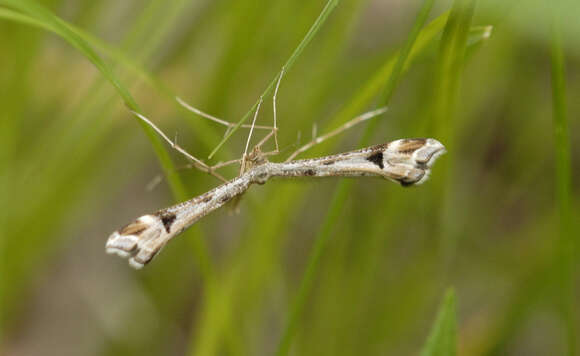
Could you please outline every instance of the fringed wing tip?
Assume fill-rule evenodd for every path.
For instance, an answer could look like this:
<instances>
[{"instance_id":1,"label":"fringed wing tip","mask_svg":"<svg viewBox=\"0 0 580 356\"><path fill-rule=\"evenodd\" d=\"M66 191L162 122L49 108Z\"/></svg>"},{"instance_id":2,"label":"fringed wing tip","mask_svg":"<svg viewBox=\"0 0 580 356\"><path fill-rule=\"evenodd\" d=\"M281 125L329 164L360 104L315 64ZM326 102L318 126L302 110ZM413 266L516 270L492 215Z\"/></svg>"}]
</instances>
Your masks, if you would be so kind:
<instances>
[{"instance_id":1,"label":"fringed wing tip","mask_svg":"<svg viewBox=\"0 0 580 356\"><path fill-rule=\"evenodd\" d=\"M136 269L141 269L146 264L150 262L165 244L165 232L163 222L158 216L152 215L144 215L136 220L132 223L111 234L106 243L106 252L124 258L128 258L130 265Z\"/></svg>"}]
</instances>

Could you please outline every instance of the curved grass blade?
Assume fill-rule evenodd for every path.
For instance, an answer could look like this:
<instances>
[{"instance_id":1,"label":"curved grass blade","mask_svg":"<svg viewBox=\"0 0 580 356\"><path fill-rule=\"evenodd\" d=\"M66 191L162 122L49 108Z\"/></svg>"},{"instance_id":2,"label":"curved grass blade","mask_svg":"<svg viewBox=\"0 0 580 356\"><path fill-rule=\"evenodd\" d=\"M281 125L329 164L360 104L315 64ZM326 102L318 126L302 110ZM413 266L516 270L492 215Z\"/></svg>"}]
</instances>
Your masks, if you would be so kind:
<instances>
[{"instance_id":1,"label":"curved grass blade","mask_svg":"<svg viewBox=\"0 0 580 356\"><path fill-rule=\"evenodd\" d=\"M568 355L575 355L577 347L576 342L577 331L576 327L577 323L575 310L575 275L574 271L576 244L572 223L572 178L569 125L567 117L565 61L560 30L560 23L559 14L555 13L552 26L551 57L553 124L555 147L555 193L556 207L559 219L557 230L553 235L558 237L558 241L554 241L558 246L558 278L559 282L558 301L558 309L565 324Z\"/></svg>"},{"instance_id":2,"label":"curved grass blade","mask_svg":"<svg viewBox=\"0 0 580 356\"><path fill-rule=\"evenodd\" d=\"M328 0L328 1L318 17L302 40L280 70L272 80L264 91L260 96L260 98L266 97L274 88L279 78L283 73L287 73L293 65L296 60L302 53L305 48L314 37L325 22L330 14L338 4L340 0ZM240 127L250 116L256 109L261 99L258 99L254 105L250 109L222 139L208 157L211 159L223 145Z\"/></svg>"},{"instance_id":3,"label":"curved grass blade","mask_svg":"<svg viewBox=\"0 0 580 356\"><path fill-rule=\"evenodd\" d=\"M398 76L406 71L414 58L421 54L443 29L448 19L448 12L444 13L420 30L432 4L428 0L418 15L412 31L405 46L401 51L402 57L398 52L369 80L345 109L340 112L330 126L336 126L367 106L376 95L385 82L389 81L384 92L382 104L386 104L390 98L398 81ZM349 181L340 181L331 204L328 213L319 233L315 239L315 246L313 251L295 303L279 349L279 355L288 353L289 340L302 309L311 284L312 276L324 247L331 231L327 226L333 226L336 222L338 213L344 205L352 187ZM491 26L475 26L469 32L469 45L476 46L491 35ZM374 128L370 124L361 142L363 146L367 143ZM405 62L398 59L406 57ZM414 38L414 44L410 44Z\"/></svg>"},{"instance_id":4,"label":"curved grass blade","mask_svg":"<svg viewBox=\"0 0 580 356\"><path fill-rule=\"evenodd\" d=\"M12 19L27 21L30 24L51 30L57 34L82 53L102 74L113 86L121 97L126 105L132 110L138 112L140 111L137 104L127 89L109 67L82 37L69 25L64 21L39 4L29 0L0 0L0 5L4 5L18 10L32 18L32 20L27 20L12 14ZM139 120L139 124L145 132L151 143L164 171L172 191L175 197L180 200L185 200L187 197L187 192L181 180L177 174L173 163L168 152L164 147L160 138L156 136L151 128Z\"/></svg>"},{"instance_id":5,"label":"curved grass blade","mask_svg":"<svg viewBox=\"0 0 580 356\"><path fill-rule=\"evenodd\" d=\"M451 186L452 180L447 179L452 173L454 168L456 125L457 107L459 96L461 80L466 59L467 47L476 0L455 0L441 39L439 62L436 75L435 93L430 124L434 135L442 140L449 148L450 156L444 161L439 174L433 181L439 196L437 199L441 202L439 217L440 221L438 234L441 241L441 267L444 275L448 272L450 264L455 254L458 235L455 231L455 226L451 218L454 214L455 205L452 201L455 192Z\"/></svg>"},{"instance_id":6,"label":"curved grass blade","mask_svg":"<svg viewBox=\"0 0 580 356\"><path fill-rule=\"evenodd\" d=\"M399 50L392 55L392 56L368 81L361 86L356 95L344 109L339 112L333 120L329 123L328 127L338 127L360 112L364 111L384 86L392 75L396 63L399 57ZM416 39L413 46L410 50L407 60L402 69L405 73L414 59L424 52L428 45L432 44L434 39L440 34L444 27L449 14L445 12L429 23L421 30ZM321 144L319 147L325 145Z\"/></svg>"},{"instance_id":7,"label":"curved grass blade","mask_svg":"<svg viewBox=\"0 0 580 356\"><path fill-rule=\"evenodd\" d=\"M175 103L176 107L183 108L176 99L177 95L172 89L150 72L141 64L130 58L121 50L109 44L95 36L71 24L65 23L74 32L91 46L96 49L133 74L138 78L151 87L155 89ZM51 31L62 37L63 33L60 29L46 22L40 21L32 17L10 9L0 8L0 18L11 21L17 22ZM204 120L198 120L196 127L196 138L206 146L212 148L216 142L222 138L222 135L216 134Z\"/></svg>"},{"instance_id":8,"label":"curved grass blade","mask_svg":"<svg viewBox=\"0 0 580 356\"><path fill-rule=\"evenodd\" d=\"M421 356L452 356L456 355L457 336L456 325L456 300L454 291L451 287L446 293L443 301L441 305L437 316L425 345L421 353Z\"/></svg>"},{"instance_id":9,"label":"curved grass blade","mask_svg":"<svg viewBox=\"0 0 580 356\"><path fill-rule=\"evenodd\" d=\"M319 268L319 262L328 240L337 222L344 205L348 197L352 185L352 181L344 180L340 182L331 202L330 207L322 226L315 239L315 243L314 248L309 258L305 274L300 284L298 295L292 306L290 315L281 340L278 347L277 355L281 356L288 354L293 339L297 329L297 325L302 314L306 300L312 288L314 278ZM433 4L433 0L426 0L421 8L414 22L413 28L396 60L387 82L385 92L382 103L387 105L399 79L412 48L427 19L429 13ZM365 134L362 141L367 141L371 134ZM373 128L368 124L367 132L372 132Z\"/></svg>"},{"instance_id":10,"label":"curved grass blade","mask_svg":"<svg viewBox=\"0 0 580 356\"><path fill-rule=\"evenodd\" d=\"M159 89L163 93L168 95L175 96L166 85L156 78L141 65L137 63L127 56L120 50L109 45L105 42L93 35L71 24L64 23L81 38L93 47L134 73L137 77L152 87ZM54 26L50 23L39 20L29 15L5 8L0 8L0 18L36 27L53 32L62 37L66 34L58 27Z\"/></svg>"}]
</instances>

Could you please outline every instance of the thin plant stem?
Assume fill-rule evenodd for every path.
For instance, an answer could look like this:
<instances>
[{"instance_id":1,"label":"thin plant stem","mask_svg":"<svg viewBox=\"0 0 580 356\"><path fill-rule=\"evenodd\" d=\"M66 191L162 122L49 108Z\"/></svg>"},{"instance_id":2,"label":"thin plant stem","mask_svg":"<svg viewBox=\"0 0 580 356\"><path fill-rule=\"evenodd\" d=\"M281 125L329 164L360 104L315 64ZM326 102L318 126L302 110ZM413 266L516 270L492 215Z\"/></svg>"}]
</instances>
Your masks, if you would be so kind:
<instances>
[{"instance_id":1,"label":"thin plant stem","mask_svg":"<svg viewBox=\"0 0 580 356\"><path fill-rule=\"evenodd\" d=\"M576 355L576 329L574 265L576 244L572 233L571 188L571 163L570 140L567 115L565 69L564 51L562 45L558 16L555 14L552 26L551 53L551 67L553 110L553 123L555 147L555 193L556 207L559 219L557 232L559 249L558 257L560 289L558 293L559 309L562 317L565 322L567 338L568 355Z\"/></svg>"},{"instance_id":2,"label":"thin plant stem","mask_svg":"<svg viewBox=\"0 0 580 356\"><path fill-rule=\"evenodd\" d=\"M298 323L312 287L314 279L319 269L321 257L326 247L328 241L338 220L352 188L352 181L346 180L342 180L334 194L327 214L321 227L315 239L315 244L308 261L305 273L301 281L297 296L292 305L288 322L286 325L282 338L278 346L277 355L282 356L287 355L297 330ZM433 3L433 0L425 0L423 5L416 18L412 30L403 47L405 50L401 51L397 60L398 65L395 66L387 83L386 90L391 91L384 94L382 104L387 105L402 72L405 62L422 27L424 26ZM364 135L362 141L368 140L369 135ZM370 124L367 128L367 132L371 131Z\"/></svg>"},{"instance_id":3,"label":"thin plant stem","mask_svg":"<svg viewBox=\"0 0 580 356\"><path fill-rule=\"evenodd\" d=\"M311 41L325 22L329 16L336 7L340 0L328 0L325 6L316 20L300 43L288 59L281 69L272 80L260 96L262 98L268 95L274 88L280 76L284 73L289 71L296 60L302 53L306 47ZM215 155L227 140L231 137L250 116L257 107L261 99L258 99L254 105L248 111L225 136L207 158L210 159Z\"/></svg>"}]
</instances>

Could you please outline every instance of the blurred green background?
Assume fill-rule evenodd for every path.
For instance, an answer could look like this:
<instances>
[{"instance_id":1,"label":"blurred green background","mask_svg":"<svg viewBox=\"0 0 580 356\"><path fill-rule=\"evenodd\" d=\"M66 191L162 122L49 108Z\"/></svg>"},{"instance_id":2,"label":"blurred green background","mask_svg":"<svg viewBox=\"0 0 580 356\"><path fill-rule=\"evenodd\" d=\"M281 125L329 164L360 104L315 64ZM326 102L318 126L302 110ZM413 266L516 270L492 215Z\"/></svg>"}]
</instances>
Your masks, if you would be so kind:
<instances>
[{"instance_id":1,"label":"blurred green background","mask_svg":"<svg viewBox=\"0 0 580 356\"><path fill-rule=\"evenodd\" d=\"M571 355L579 353L578 262L578 175L580 171L580 4L576 1L472 1L319 0L65 1L0 0L0 238L2 253L0 276L0 355L271 355ZM361 113L388 102L388 113L318 146L300 157L330 154L405 137L436 137L449 151L434 167L431 181L410 190L379 179L273 181L245 193L236 215L224 208L205 218L166 247L156 260L139 272L129 268L125 260L104 254L107 235L136 217L210 190L219 182L199 171L179 169L188 163L143 129L125 106L141 111L192 153L205 159L221 140L225 130L176 106L174 94L210 114L232 121L242 119L290 57L294 63L284 76L277 99L282 159L300 143L310 140L313 123L323 134ZM242 153L247 130L238 130L209 163L236 158ZM321 25L301 54L290 56L322 11ZM271 96L266 96L258 121L266 126L272 123ZM151 191L148 184L162 175L164 180ZM222 173L234 177L236 167Z\"/></svg>"}]
</instances>

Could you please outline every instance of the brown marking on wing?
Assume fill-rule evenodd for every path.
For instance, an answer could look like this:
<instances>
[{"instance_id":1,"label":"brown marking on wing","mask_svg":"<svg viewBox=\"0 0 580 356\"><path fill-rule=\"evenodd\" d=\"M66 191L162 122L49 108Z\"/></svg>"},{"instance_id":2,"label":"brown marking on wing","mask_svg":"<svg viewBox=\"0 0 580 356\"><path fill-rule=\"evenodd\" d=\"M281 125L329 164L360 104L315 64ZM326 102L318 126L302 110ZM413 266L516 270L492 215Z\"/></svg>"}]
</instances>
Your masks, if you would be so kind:
<instances>
[{"instance_id":1,"label":"brown marking on wing","mask_svg":"<svg viewBox=\"0 0 580 356\"><path fill-rule=\"evenodd\" d=\"M384 168L383 156L383 152L381 151L377 151L379 152L376 152L366 158L369 161L373 163L382 169Z\"/></svg>"},{"instance_id":2,"label":"brown marking on wing","mask_svg":"<svg viewBox=\"0 0 580 356\"><path fill-rule=\"evenodd\" d=\"M137 220L137 221L127 225L118 231L119 235L138 235L146 229L147 229L148 225Z\"/></svg>"},{"instance_id":3,"label":"brown marking on wing","mask_svg":"<svg viewBox=\"0 0 580 356\"><path fill-rule=\"evenodd\" d=\"M376 145L360 149L360 150L354 151L351 153L370 153L378 151L383 151L389 147L389 145L393 142L389 142L389 143L378 144Z\"/></svg>"},{"instance_id":4,"label":"brown marking on wing","mask_svg":"<svg viewBox=\"0 0 580 356\"><path fill-rule=\"evenodd\" d=\"M154 215L156 215L160 218L162 222L167 233L170 233L170 230L171 226L175 220L177 216L173 213L164 211L165 212L159 212Z\"/></svg>"},{"instance_id":5,"label":"brown marking on wing","mask_svg":"<svg viewBox=\"0 0 580 356\"><path fill-rule=\"evenodd\" d=\"M421 138L419 139L410 139L402 140L399 144L397 148L397 152L405 154L409 154L424 146L426 143L427 139Z\"/></svg>"},{"instance_id":6,"label":"brown marking on wing","mask_svg":"<svg viewBox=\"0 0 580 356\"><path fill-rule=\"evenodd\" d=\"M230 200L231 198L231 196L229 194L225 194L225 195L219 198L219 203L224 203Z\"/></svg>"}]
</instances>

